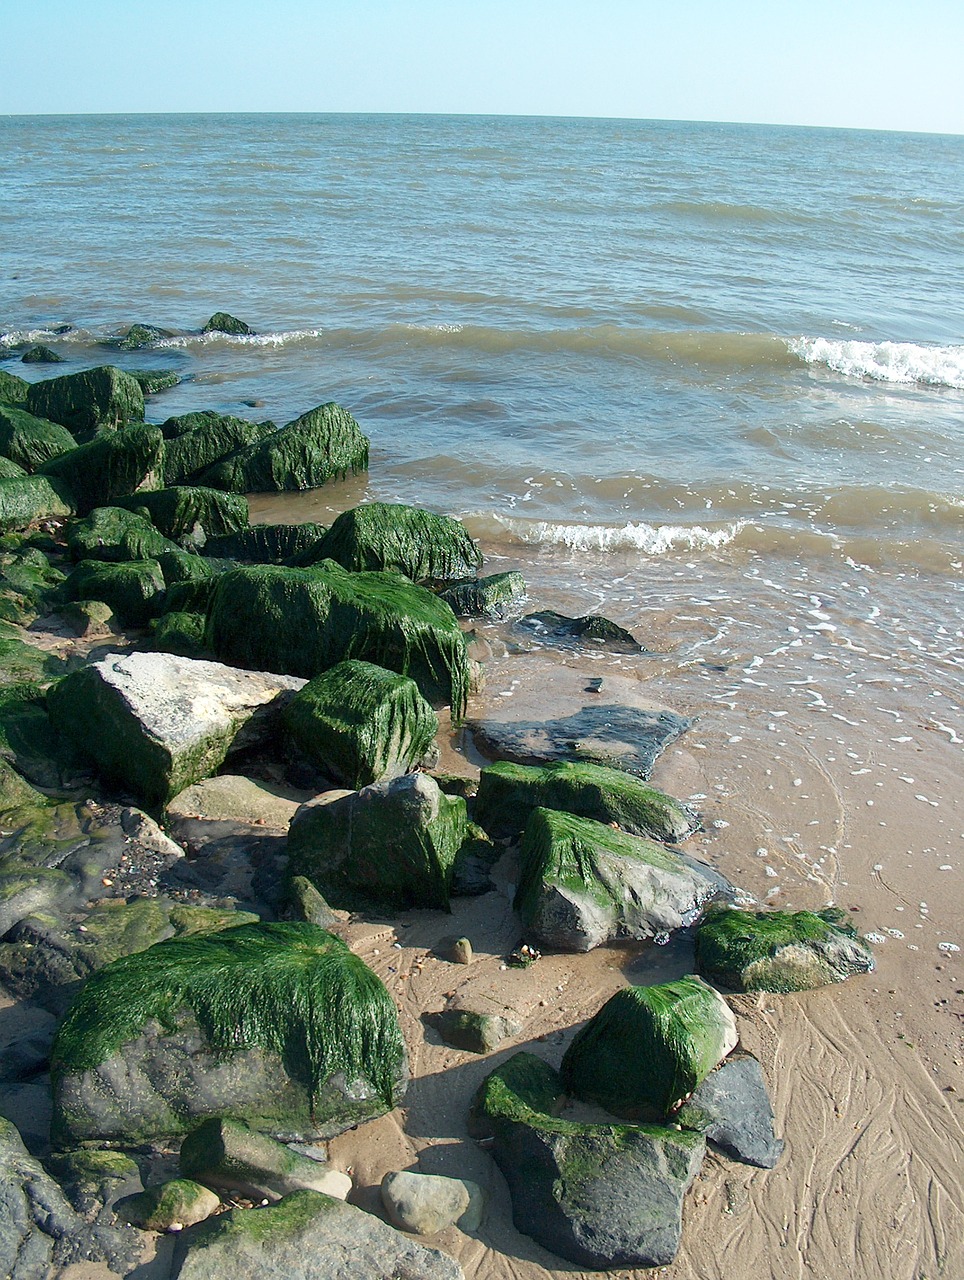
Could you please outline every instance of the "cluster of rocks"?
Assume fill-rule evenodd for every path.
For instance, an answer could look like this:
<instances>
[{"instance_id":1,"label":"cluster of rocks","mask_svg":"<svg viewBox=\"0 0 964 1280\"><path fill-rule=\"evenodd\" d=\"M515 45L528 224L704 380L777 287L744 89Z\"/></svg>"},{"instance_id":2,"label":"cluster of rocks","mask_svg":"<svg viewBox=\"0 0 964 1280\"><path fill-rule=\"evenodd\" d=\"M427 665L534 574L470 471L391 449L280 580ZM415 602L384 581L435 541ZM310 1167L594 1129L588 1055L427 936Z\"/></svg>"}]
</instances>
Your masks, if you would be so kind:
<instances>
[{"instance_id":1,"label":"cluster of rocks","mask_svg":"<svg viewBox=\"0 0 964 1280\"><path fill-rule=\"evenodd\" d=\"M459 719L479 678L456 614L501 617L519 610L526 588L516 573L479 578L480 551L458 521L408 506L374 503L345 512L330 526L250 526L244 492L313 487L367 466L368 442L345 409L325 404L280 428L203 412L146 425L142 382L108 366L30 384L0 370L0 847L0 984L29 1015L5 1058L0 1098L35 1118L21 1132L0 1121L0 1262L16 1280L43 1275L49 1265L94 1258L123 1273L135 1264L138 1229L179 1231L171 1277L264 1274L266 1251L278 1275L459 1277L454 1261L401 1235L478 1229L484 1200L473 1182L396 1170L380 1188L389 1224L345 1202L351 1180L324 1165L322 1141L392 1110L405 1096L409 1065L396 1009L383 983L331 929L341 912L447 911L454 896L487 891L491 866L510 847L519 861L515 902L531 961L540 947L581 953L615 939L649 940L701 921L693 965L703 977L619 991L574 1038L558 1071L529 1053L514 1054L485 1079L470 1124L507 1176L516 1224L562 1258L596 1268L661 1265L676 1255L682 1202L709 1140L737 1159L770 1168L780 1156L759 1062L739 1053L733 1013L704 978L736 990L794 991L870 969L865 944L836 916L735 911L727 882L677 847L698 826L697 814L647 781L656 754L688 727L683 718L588 705L580 751L530 732L514 751L490 724L479 736L500 759L482 771L479 786L434 773L440 706ZM449 1045L485 1054L524 1029L512 1020L454 1006L431 1020ZM30 643L28 626L53 613L94 648L74 664ZM623 646L636 642L613 624L531 615L544 632ZM558 1115L570 1098L604 1108L612 1121L587 1124ZM179 1148L178 1177L157 1179L149 1153ZM297 784L311 797L299 806L268 778ZM150 345L160 332L135 325L127 344ZM469 964L473 948L459 938L451 959Z\"/></svg>"}]
</instances>

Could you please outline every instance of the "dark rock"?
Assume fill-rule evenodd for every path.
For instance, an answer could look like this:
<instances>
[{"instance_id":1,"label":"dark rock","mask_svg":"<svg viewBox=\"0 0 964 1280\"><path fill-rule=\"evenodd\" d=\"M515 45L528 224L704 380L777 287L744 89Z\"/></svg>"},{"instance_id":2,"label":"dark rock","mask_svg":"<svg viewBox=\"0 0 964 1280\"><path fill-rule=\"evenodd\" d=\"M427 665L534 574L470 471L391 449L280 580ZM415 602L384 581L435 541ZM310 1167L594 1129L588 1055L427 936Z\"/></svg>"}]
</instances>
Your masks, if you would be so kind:
<instances>
[{"instance_id":1,"label":"dark rock","mask_svg":"<svg viewBox=\"0 0 964 1280\"><path fill-rule=\"evenodd\" d=\"M30 346L22 355L20 360L24 363L39 363L52 364L64 362L64 358L50 348L41 344Z\"/></svg>"},{"instance_id":2,"label":"dark rock","mask_svg":"<svg viewBox=\"0 0 964 1280\"><path fill-rule=\"evenodd\" d=\"M288 892L288 909L292 918L303 920L323 928L328 928L332 925L338 923L338 918L323 896L305 876L292 876L290 882Z\"/></svg>"},{"instance_id":3,"label":"dark rock","mask_svg":"<svg viewBox=\"0 0 964 1280\"><path fill-rule=\"evenodd\" d=\"M62 590L66 600L99 600L108 605L124 626L143 626L159 611L161 596L165 589L165 582L159 563L152 559L110 563L99 560L85 560L74 569L64 582Z\"/></svg>"},{"instance_id":4,"label":"dark rock","mask_svg":"<svg viewBox=\"0 0 964 1280\"><path fill-rule=\"evenodd\" d=\"M108 365L31 384L27 397L27 407L31 413L64 425L77 437L102 429L114 430L128 423L142 422L144 417L144 398L139 383L128 374Z\"/></svg>"},{"instance_id":5,"label":"dark rock","mask_svg":"<svg viewBox=\"0 0 964 1280\"><path fill-rule=\"evenodd\" d=\"M774 1116L760 1065L756 1058L746 1053L733 1053L715 1070L706 1077L675 1116L675 1121L683 1127L704 1133L707 1139L734 1159L760 1168L771 1169L780 1161L785 1143L774 1135Z\"/></svg>"},{"instance_id":6,"label":"dark rock","mask_svg":"<svg viewBox=\"0 0 964 1280\"><path fill-rule=\"evenodd\" d=\"M68 522L65 531L68 552L75 562L90 559L105 562L143 561L156 558L160 554L179 549L143 516L123 507L97 507L85 517Z\"/></svg>"},{"instance_id":7,"label":"dark rock","mask_svg":"<svg viewBox=\"0 0 964 1280\"><path fill-rule=\"evenodd\" d=\"M6 405L25 406L29 389L31 384L27 381L5 370L0 369L0 403Z\"/></svg>"},{"instance_id":8,"label":"dark rock","mask_svg":"<svg viewBox=\"0 0 964 1280\"><path fill-rule=\"evenodd\" d=\"M213 314L203 328L202 333L218 332L233 336L246 336L251 335L255 332L244 322L225 312L220 311Z\"/></svg>"},{"instance_id":9,"label":"dark rock","mask_svg":"<svg viewBox=\"0 0 964 1280\"><path fill-rule=\"evenodd\" d=\"M205 615L200 613L168 612L160 618L151 620L148 638L143 643L143 647L155 652L161 652L194 659L208 660L212 657L205 643Z\"/></svg>"},{"instance_id":10,"label":"dark rock","mask_svg":"<svg viewBox=\"0 0 964 1280\"><path fill-rule=\"evenodd\" d=\"M156 394L179 384L182 380L180 375L172 371L160 370L128 370L128 372L139 384L145 397Z\"/></svg>"},{"instance_id":11,"label":"dark rock","mask_svg":"<svg viewBox=\"0 0 964 1280\"><path fill-rule=\"evenodd\" d=\"M439 593L457 616L503 618L526 596L526 585L521 573L512 571L481 578L467 578L448 583Z\"/></svg>"},{"instance_id":12,"label":"dark rock","mask_svg":"<svg viewBox=\"0 0 964 1280\"><path fill-rule=\"evenodd\" d=\"M254 563L280 564L298 559L304 553L314 549L327 532L328 526L307 522L302 524L264 524L252 526L235 533L209 538L204 548L204 554ZM311 564L318 558L312 555Z\"/></svg>"},{"instance_id":13,"label":"dark rock","mask_svg":"<svg viewBox=\"0 0 964 1280\"><path fill-rule=\"evenodd\" d=\"M158 427L139 424L115 432L105 431L88 442L44 464L38 472L50 480L63 482L73 496L79 513L83 515L96 508L114 505L116 500L137 492L159 489L163 483L164 440Z\"/></svg>"},{"instance_id":14,"label":"dark rock","mask_svg":"<svg viewBox=\"0 0 964 1280\"><path fill-rule=\"evenodd\" d=\"M170 418L162 424L161 431L168 443L165 452L165 483L169 486L194 483L203 470L235 451L253 443L276 430L275 423L266 422L258 424L212 411L202 411Z\"/></svg>"},{"instance_id":15,"label":"dark rock","mask_svg":"<svg viewBox=\"0 0 964 1280\"><path fill-rule=\"evenodd\" d=\"M172 337L172 332L149 324L136 323L131 326L123 337L109 340L107 344L122 350L136 350L152 346L162 339Z\"/></svg>"},{"instance_id":16,"label":"dark rock","mask_svg":"<svg viewBox=\"0 0 964 1280\"><path fill-rule=\"evenodd\" d=\"M628 631L601 615L589 615L571 618L551 610L546 610L527 615L520 619L517 625L535 632L540 639L585 641L604 646L611 652L639 653L643 648Z\"/></svg>"}]
</instances>

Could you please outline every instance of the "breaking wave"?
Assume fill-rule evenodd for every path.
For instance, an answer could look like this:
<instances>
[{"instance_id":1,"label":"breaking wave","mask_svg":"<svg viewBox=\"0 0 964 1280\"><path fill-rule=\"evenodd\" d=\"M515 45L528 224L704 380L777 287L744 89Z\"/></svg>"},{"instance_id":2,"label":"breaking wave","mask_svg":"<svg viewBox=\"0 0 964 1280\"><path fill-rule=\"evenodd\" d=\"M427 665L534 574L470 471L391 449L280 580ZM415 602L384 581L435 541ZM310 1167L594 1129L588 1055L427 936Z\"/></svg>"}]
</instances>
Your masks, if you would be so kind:
<instances>
[{"instance_id":1,"label":"breaking wave","mask_svg":"<svg viewBox=\"0 0 964 1280\"><path fill-rule=\"evenodd\" d=\"M931 346L902 342L873 342L853 340L835 340L805 336L787 340L789 351L807 364L819 364L844 375L894 383L928 385L964 389L964 345L937 345Z\"/></svg>"}]
</instances>

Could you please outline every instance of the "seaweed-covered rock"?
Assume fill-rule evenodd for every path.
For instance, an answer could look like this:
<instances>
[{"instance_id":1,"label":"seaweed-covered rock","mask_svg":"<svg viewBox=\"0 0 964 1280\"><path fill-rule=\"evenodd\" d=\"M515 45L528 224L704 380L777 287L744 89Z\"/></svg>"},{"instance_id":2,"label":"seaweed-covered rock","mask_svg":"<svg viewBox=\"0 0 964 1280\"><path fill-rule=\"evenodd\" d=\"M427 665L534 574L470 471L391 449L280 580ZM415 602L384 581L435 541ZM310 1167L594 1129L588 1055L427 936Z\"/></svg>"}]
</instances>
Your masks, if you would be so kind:
<instances>
[{"instance_id":1,"label":"seaweed-covered rock","mask_svg":"<svg viewBox=\"0 0 964 1280\"><path fill-rule=\"evenodd\" d=\"M27 407L31 413L64 425L77 437L104 429L114 430L128 423L142 422L144 417L144 397L140 385L128 374L113 366L104 366L31 384L27 397Z\"/></svg>"},{"instance_id":2,"label":"seaweed-covered rock","mask_svg":"<svg viewBox=\"0 0 964 1280\"><path fill-rule=\"evenodd\" d=\"M158 427L141 424L127 427L121 431L100 433L88 442L44 464L38 472L54 481L59 480L67 485L76 502L78 512L83 515L98 507L111 505L118 499L136 492L157 489L163 485L164 440Z\"/></svg>"},{"instance_id":3,"label":"seaweed-covered rock","mask_svg":"<svg viewBox=\"0 0 964 1280\"><path fill-rule=\"evenodd\" d=\"M180 375L172 371L157 369L149 369L147 370L128 370L129 374L138 382L145 397L156 394L179 384L182 380Z\"/></svg>"},{"instance_id":4,"label":"seaweed-covered rock","mask_svg":"<svg viewBox=\"0 0 964 1280\"><path fill-rule=\"evenodd\" d=\"M26 626L55 604L58 586L63 582L65 575L49 563L45 555L37 547L27 546L15 552L0 553L0 619Z\"/></svg>"},{"instance_id":5,"label":"seaweed-covered rock","mask_svg":"<svg viewBox=\"0 0 964 1280\"><path fill-rule=\"evenodd\" d=\"M209 604L217 579L217 573L210 570L207 574L196 577L187 577L176 580L166 576L168 587L162 602L162 612L200 614L206 617ZM183 567L183 560L172 563L171 567ZM190 556L190 561L201 560L201 557Z\"/></svg>"},{"instance_id":6,"label":"seaweed-covered rock","mask_svg":"<svg viewBox=\"0 0 964 1280\"><path fill-rule=\"evenodd\" d=\"M193 482L205 469L234 451L250 445L277 429L272 422L256 423L211 411L200 411L171 418L162 424L161 430L168 443L165 453L165 481L170 487Z\"/></svg>"},{"instance_id":7,"label":"seaweed-covered rock","mask_svg":"<svg viewBox=\"0 0 964 1280\"><path fill-rule=\"evenodd\" d=\"M121 507L97 507L85 517L70 521L65 530L68 551L72 559L79 561L90 559L106 562L117 562L154 559L162 553L179 549L144 516Z\"/></svg>"},{"instance_id":8,"label":"seaweed-covered rock","mask_svg":"<svg viewBox=\"0 0 964 1280\"><path fill-rule=\"evenodd\" d=\"M305 875L333 906L349 908L371 904L396 909L416 906L448 909L453 863L467 832L466 802L457 797L446 797L427 774L412 774L329 799L324 795L298 809L289 829L288 846L291 875Z\"/></svg>"},{"instance_id":9,"label":"seaweed-covered rock","mask_svg":"<svg viewBox=\"0 0 964 1280\"><path fill-rule=\"evenodd\" d=\"M45 344L34 344L26 349L21 356L21 362L31 364L35 363L54 364L64 362L64 357Z\"/></svg>"},{"instance_id":10,"label":"seaweed-covered rock","mask_svg":"<svg viewBox=\"0 0 964 1280\"><path fill-rule=\"evenodd\" d=\"M456 717L465 709L470 674L463 633L450 609L427 589L415 585L399 575L387 573L350 573L330 560L306 569L267 565L239 567L219 576L213 590L208 615L208 645L221 661L311 678L344 659L361 659L411 677L431 704L449 703Z\"/></svg>"},{"instance_id":11,"label":"seaweed-covered rock","mask_svg":"<svg viewBox=\"0 0 964 1280\"><path fill-rule=\"evenodd\" d=\"M515 1226L551 1252L584 1267L599 1269L661 1266L672 1262L679 1248L683 1197L698 1172L706 1148L702 1135L661 1126L581 1124L556 1117L563 1091L558 1074L534 1055L518 1052L485 1079L474 1101L470 1129L475 1137L493 1140L492 1153L509 1186Z\"/></svg>"},{"instance_id":12,"label":"seaweed-covered rock","mask_svg":"<svg viewBox=\"0 0 964 1280\"><path fill-rule=\"evenodd\" d=\"M305 1189L326 1192L330 1171L323 1160L312 1159L253 1129L243 1122L218 1116L205 1121L185 1137L180 1147L179 1166L184 1176L219 1191L275 1201L297 1190Z\"/></svg>"},{"instance_id":13,"label":"seaweed-covered rock","mask_svg":"<svg viewBox=\"0 0 964 1280\"><path fill-rule=\"evenodd\" d=\"M530 815L520 847L520 875L514 904L530 934L544 946L573 951L587 951L619 936L645 940L692 923L704 901L727 884L709 866L701 871L695 862L687 862L653 841L624 833L600 822L559 811L537 808Z\"/></svg>"},{"instance_id":14,"label":"seaweed-covered rock","mask_svg":"<svg viewBox=\"0 0 964 1280\"><path fill-rule=\"evenodd\" d=\"M171 331L162 329L152 325L138 322L131 325L127 331L122 337L108 340L108 345L127 351L140 349L152 346L162 340L173 336Z\"/></svg>"},{"instance_id":15,"label":"seaweed-covered rock","mask_svg":"<svg viewBox=\"0 0 964 1280\"><path fill-rule=\"evenodd\" d=\"M639 653L642 647L627 630L601 615L587 615L572 618L548 609L522 617L517 624L534 632L539 638L558 640L576 640L604 646L609 651L624 653Z\"/></svg>"},{"instance_id":16,"label":"seaweed-covered rock","mask_svg":"<svg viewBox=\"0 0 964 1280\"><path fill-rule=\"evenodd\" d=\"M401 572L414 581L446 579L464 575L481 565L481 554L465 528L455 519L406 505L377 502L358 506L343 513L337 517L319 547L318 558L331 558L351 571L390 570Z\"/></svg>"},{"instance_id":17,"label":"seaweed-covered rock","mask_svg":"<svg viewBox=\"0 0 964 1280\"><path fill-rule=\"evenodd\" d=\"M411 679L366 662L349 659L315 677L290 700L283 713L285 726L300 749L339 783L355 789L411 771L431 745L438 730L438 718Z\"/></svg>"},{"instance_id":18,"label":"seaweed-covered rock","mask_svg":"<svg viewBox=\"0 0 964 1280\"><path fill-rule=\"evenodd\" d=\"M752 912L719 908L708 913L697 934L696 963L700 972L732 990L786 992L805 990L842 981L851 976L873 971L875 964L869 945L856 934L843 912L831 909L819 913L770 911Z\"/></svg>"},{"instance_id":19,"label":"seaweed-covered rock","mask_svg":"<svg viewBox=\"0 0 964 1280\"><path fill-rule=\"evenodd\" d=\"M212 315L202 329L202 333L218 332L233 336L250 336L255 332L246 323L223 311L218 311Z\"/></svg>"},{"instance_id":20,"label":"seaweed-covered rock","mask_svg":"<svg viewBox=\"0 0 964 1280\"><path fill-rule=\"evenodd\" d=\"M562 1077L567 1091L586 1101L597 1103L613 1114L635 1121L662 1120L671 1115L738 1042L734 1016L720 995L695 975L656 986L629 986L617 992L578 1033L563 1058Z\"/></svg>"},{"instance_id":21,"label":"seaweed-covered rock","mask_svg":"<svg viewBox=\"0 0 964 1280\"><path fill-rule=\"evenodd\" d=\"M7 457L0 455L0 480L17 478L21 478L27 475L27 471Z\"/></svg>"},{"instance_id":22,"label":"seaweed-covered rock","mask_svg":"<svg viewBox=\"0 0 964 1280\"><path fill-rule=\"evenodd\" d=\"M32 472L44 463L75 448L76 442L70 432L61 425L36 416L22 409L0 405L0 453L19 464L26 472Z\"/></svg>"},{"instance_id":23,"label":"seaweed-covered rock","mask_svg":"<svg viewBox=\"0 0 964 1280\"><path fill-rule=\"evenodd\" d=\"M307 552L313 552L328 530L327 526L310 522L299 524L258 524L237 532L209 538L204 548L204 554L254 563L278 564L289 562ZM319 558L314 554L311 562Z\"/></svg>"},{"instance_id":24,"label":"seaweed-covered rock","mask_svg":"<svg viewBox=\"0 0 964 1280\"><path fill-rule=\"evenodd\" d=\"M64 517L73 514L75 509L70 491L64 484L42 475L29 475L0 480L0 531L25 529L32 523L43 519Z\"/></svg>"},{"instance_id":25,"label":"seaweed-covered rock","mask_svg":"<svg viewBox=\"0 0 964 1280\"><path fill-rule=\"evenodd\" d=\"M163 803L185 787L215 772L232 748L251 743L273 726L258 714L275 702L279 694L299 688L302 682L294 678L237 669L165 653L114 654L71 673L48 692L48 704L53 723L95 761L103 776L129 789L148 803Z\"/></svg>"},{"instance_id":26,"label":"seaweed-covered rock","mask_svg":"<svg viewBox=\"0 0 964 1280\"><path fill-rule=\"evenodd\" d=\"M319 487L334 479L339 479L368 469L369 442L349 412L332 402L312 410L256 442L231 454L207 468L198 478L200 484L237 493L301 490Z\"/></svg>"},{"instance_id":27,"label":"seaweed-covered rock","mask_svg":"<svg viewBox=\"0 0 964 1280\"><path fill-rule=\"evenodd\" d=\"M480 578L466 578L447 583L439 594L459 617L505 617L526 595L526 585L522 573L511 571Z\"/></svg>"},{"instance_id":28,"label":"seaweed-covered rock","mask_svg":"<svg viewBox=\"0 0 964 1280\"><path fill-rule=\"evenodd\" d=\"M119 505L135 510L141 508L146 510L151 521L164 535L182 547L193 551L203 549L210 537L230 535L246 528L248 521L248 504L243 495L226 493L198 486L176 486L138 494L120 501Z\"/></svg>"},{"instance_id":29,"label":"seaweed-covered rock","mask_svg":"<svg viewBox=\"0 0 964 1280\"><path fill-rule=\"evenodd\" d=\"M256 1209L234 1209L180 1234L177 1241L171 1280L221 1280L228 1275L238 1280L363 1280L463 1280L462 1268L447 1255L412 1241L374 1215L323 1194L307 1190L295 1192L274 1205Z\"/></svg>"},{"instance_id":30,"label":"seaweed-covered rock","mask_svg":"<svg viewBox=\"0 0 964 1280\"><path fill-rule=\"evenodd\" d=\"M6 370L0 369L0 403L7 405L24 406L26 402L31 383Z\"/></svg>"},{"instance_id":31,"label":"seaweed-covered rock","mask_svg":"<svg viewBox=\"0 0 964 1280\"><path fill-rule=\"evenodd\" d=\"M484 1193L478 1184L468 1180L404 1170L385 1174L381 1184L381 1199L392 1223L401 1230L420 1235L434 1235L451 1226L458 1226L466 1233L479 1229L484 1208Z\"/></svg>"},{"instance_id":32,"label":"seaweed-covered rock","mask_svg":"<svg viewBox=\"0 0 964 1280\"><path fill-rule=\"evenodd\" d=\"M276 923L251 925L167 941L107 965L89 978L64 1020L53 1049L54 1135L61 1142L115 1140L128 1144L181 1135L212 1115L244 1120L260 1130L288 1140L329 1136L393 1108L403 1094L407 1068L396 1009L380 979L336 937L309 924Z\"/></svg>"},{"instance_id":33,"label":"seaweed-covered rock","mask_svg":"<svg viewBox=\"0 0 964 1280\"><path fill-rule=\"evenodd\" d=\"M193 584L209 582L215 578L221 567L211 559L178 548L159 553L157 559L169 590L162 603L163 611L206 612L210 589L198 588L198 595L178 598L172 588L189 583ZM192 604L190 608L184 607L190 597Z\"/></svg>"},{"instance_id":34,"label":"seaweed-covered rock","mask_svg":"<svg viewBox=\"0 0 964 1280\"><path fill-rule=\"evenodd\" d=\"M220 1198L208 1188L190 1179L174 1179L118 1201L114 1209L119 1218L142 1229L160 1232L179 1231L209 1218L220 1206Z\"/></svg>"},{"instance_id":35,"label":"seaweed-covered rock","mask_svg":"<svg viewBox=\"0 0 964 1280\"><path fill-rule=\"evenodd\" d=\"M143 626L158 611L160 594L165 590L164 576L156 560L135 560L112 563L91 559L82 562L69 574L62 587L66 600L99 600L108 604L124 626Z\"/></svg>"},{"instance_id":36,"label":"seaweed-covered rock","mask_svg":"<svg viewBox=\"0 0 964 1280\"><path fill-rule=\"evenodd\" d=\"M190 612L167 612L159 618L151 621L149 635L144 646L152 651L172 654L190 658L207 659L210 655L205 644L205 614Z\"/></svg>"},{"instance_id":37,"label":"seaweed-covered rock","mask_svg":"<svg viewBox=\"0 0 964 1280\"><path fill-rule=\"evenodd\" d=\"M518 835L523 830L533 809L539 807L564 811L606 823L614 822L630 833L668 842L682 840L696 828L695 816L689 808L639 779L619 770L588 763L561 762L542 767L499 762L482 770L475 812L476 820L493 836Z\"/></svg>"},{"instance_id":38,"label":"seaweed-covered rock","mask_svg":"<svg viewBox=\"0 0 964 1280\"><path fill-rule=\"evenodd\" d=\"M774 1135L774 1116L759 1061L748 1053L735 1052L705 1078L673 1119L682 1127L698 1131L733 1159L761 1168L770 1169L778 1163L786 1144Z\"/></svg>"}]
</instances>

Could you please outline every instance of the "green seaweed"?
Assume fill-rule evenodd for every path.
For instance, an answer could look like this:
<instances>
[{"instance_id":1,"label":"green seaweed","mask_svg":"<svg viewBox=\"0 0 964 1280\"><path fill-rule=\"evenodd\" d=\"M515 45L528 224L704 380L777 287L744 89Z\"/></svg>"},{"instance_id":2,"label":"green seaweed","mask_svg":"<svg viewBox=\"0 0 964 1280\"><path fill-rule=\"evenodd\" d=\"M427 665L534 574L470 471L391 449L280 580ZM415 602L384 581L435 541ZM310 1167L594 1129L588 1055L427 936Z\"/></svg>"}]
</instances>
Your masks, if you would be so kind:
<instances>
[{"instance_id":1,"label":"green seaweed","mask_svg":"<svg viewBox=\"0 0 964 1280\"><path fill-rule=\"evenodd\" d=\"M21 406L26 404L27 397L31 383L5 370L0 369L0 403L7 405Z\"/></svg>"},{"instance_id":2,"label":"green seaweed","mask_svg":"<svg viewBox=\"0 0 964 1280\"><path fill-rule=\"evenodd\" d=\"M153 524L168 538L190 550L197 550L204 546L210 537L234 534L248 525L248 505L245 496L198 486L174 486L139 494L118 501L118 505L131 509L144 508Z\"/></svg>"},{"instance_id":3,"label":"green seaweed","mask_svg":"<svg viewBox=\"0 0 964 1280\"><path fill-rule=\"evenodd\" d=\"M526 585L522 574L515 570L482 578L465 578L449 583L440 591L440 595L459 617L505 617L526 594Z\"/></svg>"},{"instance_id":4,"label":"green seaweed","mask_svg":"<svg viewBox=\"0 0 964 1280\"><path fill-rule=\"evenodd\" d=\"M36 416L24 410L0 405L0 453L17 463L27 472L32 472L44 463L69 451L76 447L76 441L64 426Z\"/></svg>"},{"instance_id":5,"label":"green seaweed","mask_svg":"<svg viewBox=\"0 0 964 1280\"><path fill-rule=\"evenodd\" d=\"M481 565L481 554L465 528L455 519L406 505L375 502L356 507L339 515L318 548L318 559L331 558L351 571L389 570L401 572L414 581L436 580L461 577Z\"/></svg>"},{"instance_id":6,"label":"green seaweed","mask_svg":"<svg viewBox=\"0 0 964 1280\"><path fill-rule=\"evenodd\" d=\"M87 516L69 522L65 530L68 552L75 561L90 559L105 562L116 562L152 559L165 552L178 550L175 544L166 537L144 516L120 506L95 507Z\"/></svg>"},{"instance_id":7,"label":"green seaweed","mask_svg":"<svg viewBox=\"0 0 964 1280\"><path fill-rule=\"evenodd\" d=\"M53 1076L94 1069L138 1036L152 1018L170 1035L176 1030L178 1010L190 1008L212 1050L222 1056L251 1046L280 1055L288 1072L314 1097L332 1074L342 1071L347 1082L367 1077L386 1106L391 1108L404 1048L395 1008L381 981L341 940L312 925L301 923L268 923L167 940L136 954L122 957L91 975L63 1021L52 1051Z\"/></svg>"},{"instance_id":8,"label":"green seaweed","mask_svg":"<svg viewBox=\"0 0 964 1280\"><path fill-rule=\"evenodd\" d=\"M32 413L63 425L76 436L92 433L102 428L113 431L129 422L142 422L144 417L144 397L140 386L134 378L112 365L95 368L46 380L30 385L27 396L27 408Z\"/></svg>"},{"instance_id":9,"label":"green seaweed","mask_svg":"<svg viewBox=\"0 0 964 1280\"><path fill-rule=\"evenodd\" d=\"M200 613L171 611L156 619L151 620L149 634L142 647L157 652L164 652L186 657L199 658L210 656L204 642L205 616Z\"/></svg>"},{"instance_id":10,"label":"green seaweed","mask_svg":"<svg viewBox=\"0 0 964 1280\"><path fill-rule=\"evenodd\" d=\"M124 625L143 626L157 611L165 583L161 568L156 560L147 559L110 563L94 560L86 560L79 564L66 579L62 587L66 600L99 599L111 606Z\"/></svg>"},{"instance_id":11,"label":"green seaweed","mask_svg":"<svg viewBox=\"0 0 964 1280\"><path fill-rule=\"evenodd\" d=\"M163 481L164 439L158 427L138 423L118 431L103 431L88 442L44 464L37 474L65 483L74 496L79 514L84 515L96 508L114 505L116 500L136 492L162 488Z\"/></svg>"},{"instance_id":12,"label":"green seaweed","mask_svg":"<svg viewBox=\"0 0 964 1280\"><path fill-rule=\"evenodd\" d=\"M73 496L69 487L60 481L38 474L0 480L0 531L25 529L35 521L72 515L75 510Z\"/></svg>"},{"instance_id":13,"label":"green seaweed","mask_svg":"<svg viewBox=\"0 0 964 1280\"><path fill-rule=\"evenodd\" d=\"M129 374L138 382L145 397L156 394L179 384L182 380L180 375L172 371L159 370L128 370Z\"/></svg>"},{"instance_id":14,"label":"green seaweed","mask_svg":"<svg viewBox=\"0 0 964 1280\"><path fill-rule=\"evenodd\" d=\"M257 424L228 415L207 410L170 418L162 424L161 431L168 442L164 459L165 482L169 486L191 483L202 471L234 451L251 444L277 429L271 421Z\"/></svg>"},{"instance_id":15,"label":"green seaweed","mask_svg":"<svg viewBox=\"0 0 964 1280\"><path fill-rule=\"evenodd\" d=\"M300 563L311 564L318 560L316 549L320 541L328 531L328 527L319 523L306 522L301 524L258 524L232 534L210 538L204 548L204 554L253 563L294 564Z\"/></svg>"}]
</instances>

